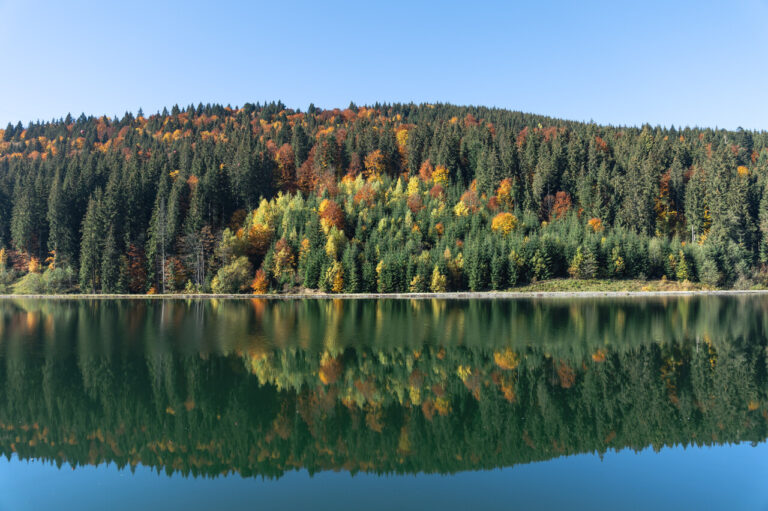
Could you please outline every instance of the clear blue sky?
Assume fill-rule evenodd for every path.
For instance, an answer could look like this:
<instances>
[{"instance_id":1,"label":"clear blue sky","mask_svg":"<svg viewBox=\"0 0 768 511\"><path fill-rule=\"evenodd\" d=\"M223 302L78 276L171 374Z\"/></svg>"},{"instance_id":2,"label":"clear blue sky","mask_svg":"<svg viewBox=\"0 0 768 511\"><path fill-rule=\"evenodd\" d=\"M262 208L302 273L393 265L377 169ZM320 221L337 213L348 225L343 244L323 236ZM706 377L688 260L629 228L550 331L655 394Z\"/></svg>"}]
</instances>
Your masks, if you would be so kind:
<instances>
[{"instance_id":1,"label":"clear blue sky","mask_svg":"<svg viewBox=\"0 0 768 511\"><path fill-rule=\"evenodd\" d=\"M166 106L214 102L233 105L281 98L288 106L305 109L311 101L323 108L377 102L444 102L495 106L579 120L616 124L670 124L768 129L768 0L672 2L561 2L403 1L374 2L206 1L146 1L116 2L0 0L0 123L63 117L67 112L115 115L140 108L152 113Z\"/></svg>"}]
</instances>

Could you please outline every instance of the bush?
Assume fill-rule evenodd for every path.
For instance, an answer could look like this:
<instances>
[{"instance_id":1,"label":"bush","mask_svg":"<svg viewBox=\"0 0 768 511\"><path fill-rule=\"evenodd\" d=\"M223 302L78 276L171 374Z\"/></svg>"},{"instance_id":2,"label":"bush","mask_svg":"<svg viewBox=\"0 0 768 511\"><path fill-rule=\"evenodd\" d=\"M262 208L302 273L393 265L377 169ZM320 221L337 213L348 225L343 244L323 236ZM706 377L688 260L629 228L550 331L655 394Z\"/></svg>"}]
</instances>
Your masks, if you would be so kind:
<instances>
[{"instance_id":1,"label":"bush","mask_svg":"<svg viewBox=\"0 0 768 511\"><path fill-rule=\"evenodd\" d=\"M212 291L215 293L224 294L238 293L246 290L251 281L251 276L253 272L252 266L247 257L241 256L236 259L231 263L219 269L211 284Z\"/></svg>"},{"instance_id":2,"label":"bush","mask_svg":"<svg viewBox=\"0 0 768 511\"><path fill-rule=\"evenodd\" d=\"M13 294L60 294L68 292L71 288L74 280L74 273L70 267L64 268L47 269L44 273L29 273L21 278L19 281L12 285Z\"/></svg>"},{"instance_id":3,"label":"bush","mask_svg":"<svg viewBox=\"0 0 768 511\"><path fill-rule=\"evenodd\" d=\"M23 294L27 295L34 294L45 294L45 287L42 274L36 273L28 273L12 286L13 294Z\"/></svg>"},{"instance_id":4,"label":"bush","mask_svg":"<svg viewBox=\"0 0 768 511\"><path fill-rule=\"evenodd\" d=\"M58 267L54 269L48 269L42 274L46 293L51 294L58 294L65 293L71 290L74 282L76 279L74 271L69 267L64 268Z\"/></svg>"},{"instance_id":5,"label":"bush","mask_svg":"<svg viewBox=\"0 0 768 511\"><path fill-rule=\"evenodd\" d=\"M15 271L7 269L0 269L0 294L8 294L11 292L13 283L16 278L16 274Z\"/></svg>"}]
</instances>

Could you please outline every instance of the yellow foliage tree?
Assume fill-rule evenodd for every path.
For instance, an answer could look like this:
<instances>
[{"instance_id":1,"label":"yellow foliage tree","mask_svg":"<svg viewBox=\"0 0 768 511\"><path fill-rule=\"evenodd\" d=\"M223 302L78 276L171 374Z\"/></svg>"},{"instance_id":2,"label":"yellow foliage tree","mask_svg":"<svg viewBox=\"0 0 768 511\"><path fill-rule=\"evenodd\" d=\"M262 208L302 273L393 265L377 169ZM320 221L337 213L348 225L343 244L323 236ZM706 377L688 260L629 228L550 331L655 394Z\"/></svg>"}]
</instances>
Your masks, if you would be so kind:
<instances>
[{"instance_id":1,"label":"yellow foliage tree","mask_svg":"<svg viewBox=\"0 0 768 511\"><path fill-rule=\"evenodd\" d=\"M327 255L335 260L337 260L343 251L346 245L346 238L343 232L333 227L332 227L328 233L328 238L326 242L325 249Z\"/></svg>"},{"instance_id":2,"label":"yellow foliage tree","mask_svg":"<svg viewBox=\"0 0 768 511\"><path fill-rule=\"evenodd\" d=\"M344 281L344 273L342 264L338 261L334 261L330 267L326 271L325 275L327 282L330 282L331 286L331 291L334 293L339 293L343 291Z\"/></svg>"},{"instance_id":3,"label":"yellow foliage tree","mask_svg":"<svg viewBox=\"0 0 768 511\"><path fill-rule=\"evenodd\" d=\"M492 231L500 232L506 236L516 228L517 224L517 220L516 216L511 213L503 212L498 214L493 218L492 223Z\"/></svg>"},{"instance_id":4,"label":"yellow foliage tree","mask_svg":"<svg viewBox=\"0 0 768 511\"><path fill-rule=\"evenodd\" d=\"M507 179L502 180L497 190L496 195L497 200L500 206L504 209L510 211L514 208L514 203L512 193L512 180L509 178L505 178Z\"/></svg>"},{"instance_id":5,"label":"yellow foliage tree","mask_svg":"<svg viewBox=\"0 0 768 511\"><path fill-rule=\"evenodd\" d=\"M466 206L465 202L460 200L454 207L454 211L455 215L460 217L464 216L468 216L469 212L469 208Z\"/></svg>"},{"instance_id":6,"label":"yellow foliage tree","mask_svg":"<svg viewBox=\"0 0 768 511\"><path fill-rule=\"evenodd\" d=\"M418 274L414 276L409 285L409 290L413 293L417 293L422 291L423 283L424 279Z\"/></svg>"},{"instance_id":7,"label":"yellow foliage tree","mask_svg":"<svg viewBox=\"0 0 768 511\"><path fill-rule=\"evenodd\" d=\"M278 278L285 272L289 272L293 271L295 263L295 259L293 251L291 247L285 238L281 238L275 245L274 270L274 275Z\"/></svg>"},{"instance_id":8,"label":"yellow foliage tree","mask_svg":"<svg viewBox=\"0 0 768 511\"><path fill-rule=\"evenodd\" d=\"M447 291L447 277L440 272L439 268L435 265L433 270L432 275L430 286L430 290L435 293L439 293Z\"/></svg>"},{"instance_id":9,"label":"yellow foliage tree","mask_svg":"<svg viewBox=\"0 0 768 511\"><path fill-rule=\"evenodd\" d=\"M31 257L29 261L28 267L29 273L39 273L40 271L40 263L39 259L35 257Z\"/></svg>"},{"instance_id":10,"label":"yellow foliage tree","mask_svg":"<svg viewBox=\"0 0 768 511\"><path fill-rule=\"evenodd\" d=\"M438 165L434 170L432 174L432 179L434 183L438 184L447 183L449 179L450 174L448 169L444 166Z\"/></svg>"}]
</instances>

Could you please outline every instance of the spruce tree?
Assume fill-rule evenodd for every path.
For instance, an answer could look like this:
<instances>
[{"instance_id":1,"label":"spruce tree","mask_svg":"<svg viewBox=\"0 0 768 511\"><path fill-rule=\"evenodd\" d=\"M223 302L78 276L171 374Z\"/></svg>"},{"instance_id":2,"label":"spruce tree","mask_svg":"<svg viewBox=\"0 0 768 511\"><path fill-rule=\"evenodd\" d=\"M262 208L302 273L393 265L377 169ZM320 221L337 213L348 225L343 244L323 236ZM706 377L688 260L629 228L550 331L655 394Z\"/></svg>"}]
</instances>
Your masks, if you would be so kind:
<instances>
[{"instance_id":1,"label":"spruce tree","mask_svg":"<svg viewBox=\"0 0 768 511\"><path fill-rule=\"evenodd\" d=\"M103 217L101 209L102 205L102 191L98 188L89 200L87 209L82 226L79 283L82 292L95 292L100 289L100 273L102 257L104 225Z\"/></svg>"}]
</instances>

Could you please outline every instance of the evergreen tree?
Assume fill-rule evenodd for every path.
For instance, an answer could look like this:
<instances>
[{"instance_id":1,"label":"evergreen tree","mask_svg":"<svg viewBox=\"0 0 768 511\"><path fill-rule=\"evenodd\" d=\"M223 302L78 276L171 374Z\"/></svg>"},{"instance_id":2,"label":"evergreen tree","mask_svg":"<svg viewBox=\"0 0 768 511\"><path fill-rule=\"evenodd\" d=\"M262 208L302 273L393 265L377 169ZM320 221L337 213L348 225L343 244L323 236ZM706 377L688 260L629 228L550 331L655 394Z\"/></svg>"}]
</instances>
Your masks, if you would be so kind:
<instances>
[{"instance_id":1,"label":"evergreen tree","mask_svg":"<svg viewBox=\"0 0 768 511\"><path fill-rule=\"evenodd\" d=\"M98 188L89 200L87 209L82 226L80 269L79 283L81 291L95 292L100 289L100 273L103 249L104 218L102 212L102 191Z\"/></svg>"}]
</instances>

